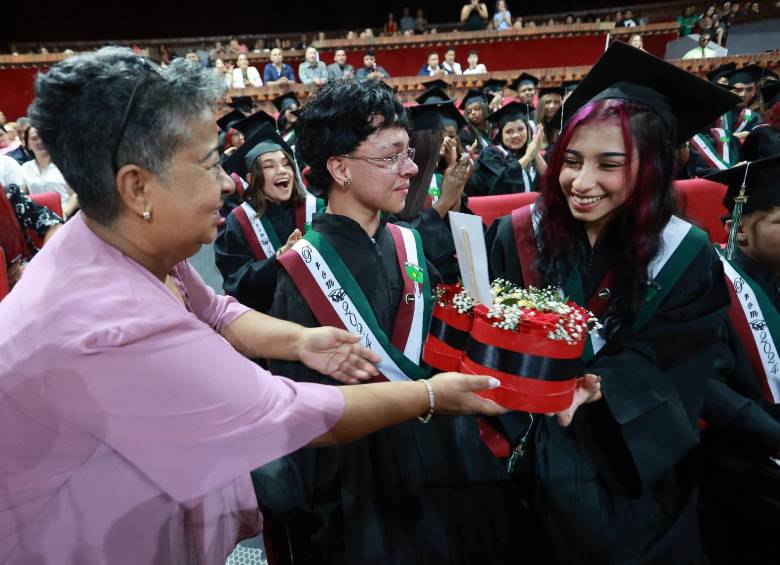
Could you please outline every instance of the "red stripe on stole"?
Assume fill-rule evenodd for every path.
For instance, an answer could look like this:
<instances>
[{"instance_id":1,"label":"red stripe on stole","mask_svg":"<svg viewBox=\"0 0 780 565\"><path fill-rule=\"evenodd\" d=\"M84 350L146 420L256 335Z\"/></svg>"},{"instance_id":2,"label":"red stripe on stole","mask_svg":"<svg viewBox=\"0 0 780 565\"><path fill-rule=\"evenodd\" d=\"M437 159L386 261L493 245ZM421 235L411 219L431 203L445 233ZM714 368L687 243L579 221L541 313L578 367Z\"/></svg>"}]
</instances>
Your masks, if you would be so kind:
<instances>
[{"instance_id":1,"label":"red stripe on stole","mask_svg":"<svg viewBox=\"0 0 780 565\"><path fill-rule=\"evenodd\" d=\"M396 254L403 283L403 287L398 307L391 340L392 344L403 354L408 339L412 324L414 313L414 301L407 303L404 297L410 294L414 297L414 283L406 273L405 263L407 262L406 248L400 227L388 223L386 226L392 237L396 250Z\"/></svg>"},{"instance_id":2,"label":"red stripe on stole","mask_svg":"<svg viewBox=\"0 0 780 565\"><path fill-rule=\"evenodd\" d=\"M242 206L235 207L231 213L231 214L235 215L244 236L256 260L260 260L268 258L259 242L246 212Z\"/></svg>"}]
</instances>

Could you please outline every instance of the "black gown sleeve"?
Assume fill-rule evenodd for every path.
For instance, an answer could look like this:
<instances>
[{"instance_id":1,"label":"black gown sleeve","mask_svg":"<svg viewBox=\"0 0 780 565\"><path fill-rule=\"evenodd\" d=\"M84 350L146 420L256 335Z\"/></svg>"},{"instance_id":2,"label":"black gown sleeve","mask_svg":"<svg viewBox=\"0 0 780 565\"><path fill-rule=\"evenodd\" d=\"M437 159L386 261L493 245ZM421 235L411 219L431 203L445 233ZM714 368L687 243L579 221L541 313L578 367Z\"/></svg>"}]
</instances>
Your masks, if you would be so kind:
<instances>
[{"instance_id":1,"label":"black gown sleeve","mask_svg":"<svg viewBox=\"0 0 780 565\"><path fill-rule=\"evenodd\" d=\"M521 265L518 256L511 216L507 215L496 219L488 229L486 233L486 243L490 272L490 280L500 278L510 282L520 287L524 287Z\"/></svg>"},{"instance_id":2,"label":"black gown sleeve","mask_svg":"<svg viewBox=\"0 0 780 565\"><path fill-rule=\"evenodd\" d=\"M476 161L474 172L467 182L465 191L468 196L481 196L516 193L530 191L532 187L527 187L524 179L523 172L518 160L510 158L506 158L498 148L492 146L484 149Z\"/></svg>"},{"instance_id":3,"label":"black gown sleeve","mask_svg":"<svg viewBox=\"0 0 780 565\"><path fill-rule=\"evenodd\" d=\"M216 264L224 279L223 286L225 293L236 298L239 302L261 312L267 312L271 306L274 296L277 275L279 268L275 257L262 260L256 260L236 218L231 214L227 219L214 244Z\"/></svg>"},{"instance_id":4,"label":"black gown sleeve","mask_svg":"<svg viewBox=\"0 0 780 565\"><path fill-rule=\"evenodd\" d=\"M638 494L655 485L695 448L698 442L698 425L704 396L710 380L716 373L716 361L723 352L719 332L727 311L729 299L721 264L713 249L705 248L691 263L673 289L644 328L613 344L608 344L587 370L602 377L602 401L584 407L594 426L617 441L596 457L611 468L604 475L612 475L628 492Z\"/></svg>"}]
</instances>

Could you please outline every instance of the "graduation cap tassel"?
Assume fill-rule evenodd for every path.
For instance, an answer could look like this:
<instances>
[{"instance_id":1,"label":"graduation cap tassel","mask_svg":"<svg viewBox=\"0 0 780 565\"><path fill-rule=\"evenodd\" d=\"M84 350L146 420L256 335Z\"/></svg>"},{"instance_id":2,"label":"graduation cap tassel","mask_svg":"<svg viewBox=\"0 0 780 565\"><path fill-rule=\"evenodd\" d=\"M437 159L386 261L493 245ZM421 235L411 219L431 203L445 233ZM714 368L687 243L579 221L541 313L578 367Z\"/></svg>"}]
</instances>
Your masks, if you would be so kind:
<instances>
[{"instance_id":1,"label":"graduation cap tassel","mask_svg":"<svg viewBox=\"0 0 780 565\"><path fill-rule=\"evenodd\" d=\"M746 190L746 183L750 162L746 164L745 172L738 196L733 199L735 203L731 218L732 223L730 228L726 250L726 258L732 260L735 252L737 235L741 220L743 207L748 198L745 194Z\"/></svg>"}]
</instances>

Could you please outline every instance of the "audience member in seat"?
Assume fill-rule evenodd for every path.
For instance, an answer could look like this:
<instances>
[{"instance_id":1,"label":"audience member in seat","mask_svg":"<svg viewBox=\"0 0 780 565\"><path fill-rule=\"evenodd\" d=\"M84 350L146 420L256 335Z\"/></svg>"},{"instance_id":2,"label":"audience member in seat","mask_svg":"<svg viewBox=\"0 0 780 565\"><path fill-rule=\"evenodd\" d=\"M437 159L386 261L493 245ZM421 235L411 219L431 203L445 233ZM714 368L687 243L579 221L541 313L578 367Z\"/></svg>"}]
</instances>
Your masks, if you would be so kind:
<instances>
[{"instance_id":1,"label":"audience member in seat","mask_svg":"<svg viewBox=\"0 0 780 565\"><path fill-rule=\"evenodd\" d=\"M512 17L507 5L506 0L499 0L496 4L495 11L492 22L493 28L497 31L502 31L512 29Z\"/></svg>"},{"instance_id":2,"label":"audience member in seat","mask_svg":"<svg viewBox=\"0 0 780 565\"><path fill-rule=\"evenodd\" d=\"M20 165L32 158L24 151L21 141L17 138L12 141L4 125L0 125L0 156L7 156L15 160Z\"/></svg>"},{"instance_id":3,"label":"audience member in seat","mask_svg":"<svg viewBox=\"0 0 780 565\"><path fill-rule=\"evenodd\" d=\"M420 34L427 33L429 28L428 21L426 17L422 8L419 8L416 13L415 24L414 28L416 33Z\"/></svg>"},{"instance_id":4,"label":"audience member in seat","mask_svg":"<svg viewBox=\"0 0 780 565\"><path fill-rule=\"evenodd\" d=\"M236 66L232 72L232 88L259 87L263 84L258 71L255 67L249 65L248 56L244 53L237 56Z\"/></svg>"},{"instance_id":5,"label":"audience member in seat","mask_svg":"<svg viewBox=\"0 0 780 565\"><path fill-rule=\"evenodd\" d=\"M441 66L450 74L463 74L461 66L456 60L456 50L452 47L448 47L445 53L445 59Z\"/></svg>"},{"instance_id":6,"label":"audience member in seat","mask_svg":"<svg viewBox=\"0 0 780 565\"><path fill-rule=\"evenodd\" d=\"M0 155L0 185L7 186L12 185L16 185L20 187L25 187L24 178L21 166L16 160L6 155Z\"/></svg>"},{"instance_id":7,"label":"audience member in seat","mask_svg":"<svg viewBox=\"0 0 780 565\"><path fill-rule=\"evenodd\" d=\"M305 446L347 442L429 412L498 414L504 410L470 392L491 385L491 379L449 373L425 381L336 387L299 383L275 377L246 358L279 358L299 362L320 374L353 384L376 375L377 356L357 343L359 337L332 327L308 328L261 314L211 290L186 260L217 236L220 203L235 187L220 165L212 106L223 92L213 73L176 59L165 71L127 49L108 48L70 57L37 78L29 117L78 196L83 210L56 233L28 267L15 288L0 304L0 411L2 415L0 496L0 562L31 563L54 559L62 562L125 565L160 563L224 563L238 540L257 535L262 526L249 471Z\"/></svg>"},{"instance_id":8,"label":"audience member in seat","mask_svg":"<svg viewBox=\"0 0 780 565\"><path fill-rule=\"evenodd\" d=\"M477 0L469 0L469 2L462 7L460 21L463 25L463 29L467 31L476 31L486 29L489 18L488 10L486 4Z\"/></svg>"},{"instance_id":9,"label":"audience member in seat","mask_svg":"<svg viewBox=\"0 0 780 565\"><path fill-rule=\"evenodd\" d=\"M33 241L28 230L32 231L46 243L54 233L62 224L62 220L53 212L47 208L36 204L14 184L4 185L0 182L0 247L4 251L10 287L13 288L21 276L28 261L38 250Z\"/></svg>"},{"instance_id":10,"label":"audience member in seat","mask_svg":"<svg viewBox=\"0 0 780 565\"><path fill-rule=\"evenodd\" d=\"M402 12L402 16L399 22L399 28L400 32L406 35L409 34L414 33L415 22L414 18L410 14L410 10L408 7L404 7Z\"/></svg>"},{"instance_id":11,"label":"audience member in seat","mask_svg":"<svg viewBox=\"0 0 780 565\"><path fill-rule=\"evenodd\" d=\"M524 106L516 102L511 102L490 116L498 128L493 140L494 144L484 149L477 159L474 172L466 186L466 193L470 196L484 196L535 191L541 175L545 173L547 166L541 155L541 151L544 140L544 130L540 127L534 135L526 118Z\"/></svg>"},{"instance_id":12,"label":"audience member in seat","mask_svg":"<svg viewBox=\"0 0 780 565\"><path fill-rule=\"evenodd\" d=\"M22 171L25 186L30 194L38 194L46 192L56 192L60 195L63 214L66 220L78 207L78 197L68 185L57 166L53 163L49 154L42 142L36 128L32 127L26 131L25 144L29 152L33 155L34 159L23 164Z\"/></svg>"},{"instance_id":13,"label":"audience member in seat","mask_svg":"<svg viewBox=\"0 0 780 565\"><path fill-rule=\"evenodd\" d=\"M367 50L364 55L363 60L363 67L357 70L355 75L357 80L362 81L376 79L389 78L389 75L385 69L376 63L376 57L373 50Z\"/></svg>"},{"instance_id":14,"label":"audience member in seat","mask_svg":"<svg viewBox=\"0 0 780 565\"><path fill-rule=\"evenodd\" d=\"M440 77L450 74L451 72L439 64L439 55L435 52L431 52L428 56L427 62L418 73L418 76Z\"/></svg>"},{"instance_id":15,"label":"audience member in seat","mask_svg":"<svg viewBox=\"0 0 780 565\"><path fill-rule=\"evenodd\" d=\"M318 52L316 48L309 46L305 52L305 61L300 64L298 76L302 84L307 85L313 84L317 86L322 86L328 79L328 71L324 62L320 61Z\"/></svg>"},{"instance_id":16,"label":"audience member in seat","mask_svg":"<svg viewBox=\"0 0 780 565\"><path fill-rule=\"evenodd\" d=\"M286 84L295 82L295 78L293 70L289 65L283 62L283 56L281 48L275 48L271 50L270 56L271 62L267 64L264 69L264 75L263 79L266 85Z\"/></svg>"},{"instance_id":17,"label":"audience member in seat","mask_svg":"<svg viewBox=\"0 0 780 565\"><path fill-rule=\"evenodd\" d=\"M488 71L485 65L479 62L479 56L477 50L471 50L467 58L468 66L463 72L464 75L475 74L480 74L487 73Z\"/></svg>"},{"instance_id":18,"label":"audience member in seat","mask_svg":"<svg viewBox=\"0 0 780 565\"><path fill-rule=\"evenodd\" d=\"M343 49L337 49L334 55L334 62L327 67L328 77L333 80L337 80L343 78L350 78L354 76L354 71L353 66L347 63L346 51Z\"/></svg>"}]
</instances>

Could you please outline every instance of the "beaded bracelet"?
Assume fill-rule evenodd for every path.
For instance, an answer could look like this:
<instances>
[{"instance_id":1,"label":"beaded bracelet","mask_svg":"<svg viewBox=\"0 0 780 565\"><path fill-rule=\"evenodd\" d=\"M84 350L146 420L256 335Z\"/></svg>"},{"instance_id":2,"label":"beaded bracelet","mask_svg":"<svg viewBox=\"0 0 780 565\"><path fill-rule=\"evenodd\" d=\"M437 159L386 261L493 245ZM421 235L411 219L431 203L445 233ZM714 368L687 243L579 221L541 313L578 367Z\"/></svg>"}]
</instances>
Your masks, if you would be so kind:
<instances>
[{"instance_id":1,"label":"beaded bracelet","mask_svg":"<svg viewBox=\"0 0 780 565\"><path fill-rule=\"evenodd\" d=\"M429 405L429 409L428 413L424 416L418 416L418 419L423 423L428 423L434 414L435 406L435 398L433 390L428 380L424 379L420 381L426 386L428 393Z\"/></svg>"}]
</instances>

